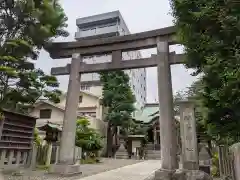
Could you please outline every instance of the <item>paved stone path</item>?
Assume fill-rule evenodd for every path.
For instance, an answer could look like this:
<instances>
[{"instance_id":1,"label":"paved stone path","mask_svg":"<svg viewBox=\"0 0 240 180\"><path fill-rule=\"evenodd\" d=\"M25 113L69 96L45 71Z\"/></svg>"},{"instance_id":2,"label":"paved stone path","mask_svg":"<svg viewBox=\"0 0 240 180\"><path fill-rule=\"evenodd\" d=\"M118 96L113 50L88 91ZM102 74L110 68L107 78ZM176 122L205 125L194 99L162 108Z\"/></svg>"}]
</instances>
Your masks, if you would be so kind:
<instances>
[{"instance_id":1,"label":"paved stone path","mask_svg":"<svg viewBox=\"0 0 240 180\"><path fill-rule=\"evenodd\" d=\"M154 176L154 172L158 169L160 168L160 161L158 160L149 160L147 161L141 162L136 164L130 165L120 168L101 173L83 178L79 179L80 180L145 180L150 179Z\"/></svg>"},{"instance_id":2,"label":"paved stone path","mask_svg":"<svg viewBox=\"0 0 240 180\"><path fill-rule=\"evenodd\" d=\"M141 164L141 162L146 162L146 161L130 159L108 159L102 158L102 163L96 164L87 164L81 165L82 174L80 175L68 177L60 177L55 175L51 175L43 171L37 170L39 171L23 171L23 174L19 176L13 176L10 174L5 174L4 176L4 180L81 180L86 178L84 177L86 177L113 170L114 169L130 166L134 164ZM103 180L107 180L106 178Z\"/></svg>"},{"instance_id":3,"label":"paved stone path","mask_svg":"<svg viewBox=\"0 0 240 180\"><path fill-rule=\"evenodd\" d=\"M119 168L130 165L142 162L142 160L126 159L113 159L103 158L102 161L102 163L96 164L85 164L81 166L81 169L82 173L81 177L84 177L93 175L107 171L108 171Z\"/></svg>"}]
</instances>

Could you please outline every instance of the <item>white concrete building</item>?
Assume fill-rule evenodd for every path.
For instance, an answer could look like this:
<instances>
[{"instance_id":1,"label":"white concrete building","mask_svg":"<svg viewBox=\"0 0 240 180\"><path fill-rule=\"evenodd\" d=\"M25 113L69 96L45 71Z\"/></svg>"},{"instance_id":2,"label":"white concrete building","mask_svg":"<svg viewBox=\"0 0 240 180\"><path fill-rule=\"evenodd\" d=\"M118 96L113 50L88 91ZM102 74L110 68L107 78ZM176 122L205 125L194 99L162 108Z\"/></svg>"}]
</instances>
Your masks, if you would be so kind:
<instances>
[{"instance_id":1,"label":"white concrete building","mask_svg":"<svg viewBox=\"0 0 240 180\"><path fill-rule=\"evenodd\" d=\"M105 37L120 36L130 34L130 32L125 23L119 11L111 12L92 16L80 18L76 20L77 30L75 36L76 40L96 38L101 37ZM143 107L146 102L146 69L135 69L131 70L124 70L129 75L130 81L130 85L135 95L137 103L137 107L139 108ZM96 73L91 73L87 74L83 74L81 78L81 91L87 91L100 95L102 94L102 90L100 82L100 76ZM93 56L83 57L83 61L89 64L95 63L106 62L111 61L111 55L102 55L100 56ZM133 52L124 52L122 56L124 60L128 60L140 58L142 56L138 50Z\"/></svg>"}]
</instances>

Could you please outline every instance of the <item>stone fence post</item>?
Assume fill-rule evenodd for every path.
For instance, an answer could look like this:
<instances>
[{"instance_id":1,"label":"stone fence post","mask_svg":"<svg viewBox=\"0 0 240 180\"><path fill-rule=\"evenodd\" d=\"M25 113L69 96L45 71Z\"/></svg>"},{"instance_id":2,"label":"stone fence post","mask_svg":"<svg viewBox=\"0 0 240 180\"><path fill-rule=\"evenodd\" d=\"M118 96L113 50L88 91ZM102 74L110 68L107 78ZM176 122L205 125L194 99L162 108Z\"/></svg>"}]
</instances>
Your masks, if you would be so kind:
<instances>
[{"instance_id":1,"label":"stone fence post","mask_svg":"<svg viewBox=\"0 0 240 180\"><path fill-rule=\"evenodd\" d=\"M82 155L82 149L83 148L79 147L76 146L74 150L74 160L75 164L80 164L81 159Z\"/></svg>"},{"instance_id":2,"label":"stone fence post","mask_svg":"<svg viewBox=\"0 0 240 180\"><path fill-rule=\"evenodd\" d=\"M53 145L52 147L52 142L48 142L47 145L47 156L45 165L48 166L51 164L52 151Z\"/></svg>"},{"instance_id":3,"label":"stone fence post","mask_svg":"<svg viewBox=\"0 0 240 180\"><path fill-rule=\"evenodd\" d=\"M30 162L30 168L34 170L36 168L37 162L37 158L38 148L37 144L33 143L32 149L30 155L30 159L29 157L30 161L29 164Z\"/></svg>"},{"instance_id":4,"label":"stone fence post","mask_svg":"<svg viewBox=\"0 0 240 180\"><path fill-rule=\"evenodd\" d=\"M234 180L240 180L240 143L237 143L233 145L230 148L230 150L233 155L233 164L234 176L235 176Z\"/></svg>"}]
</instances>

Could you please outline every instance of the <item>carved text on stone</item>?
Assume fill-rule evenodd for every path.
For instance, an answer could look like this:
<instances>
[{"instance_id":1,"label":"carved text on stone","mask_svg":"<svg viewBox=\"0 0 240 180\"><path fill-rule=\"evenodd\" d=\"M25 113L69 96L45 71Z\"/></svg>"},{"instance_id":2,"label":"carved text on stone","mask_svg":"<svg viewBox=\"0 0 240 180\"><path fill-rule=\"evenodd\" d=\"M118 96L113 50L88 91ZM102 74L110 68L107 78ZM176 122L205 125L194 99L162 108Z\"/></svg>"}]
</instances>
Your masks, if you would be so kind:
<instances>
[{"instance_id":1,"label":"carved text on stone","mask_svg":"<svg viewBox=\"0 0 240 180\"><path fill-rule=\"evenodd\" d=\"M193 115L194 115L189 109L185 109L187 110L183 112L183 125L185 146L185 157L187 161L194 161L195 157L194 159L194 142L193 135L194 137L193 126Z\"/></svg>"}]
</instances>

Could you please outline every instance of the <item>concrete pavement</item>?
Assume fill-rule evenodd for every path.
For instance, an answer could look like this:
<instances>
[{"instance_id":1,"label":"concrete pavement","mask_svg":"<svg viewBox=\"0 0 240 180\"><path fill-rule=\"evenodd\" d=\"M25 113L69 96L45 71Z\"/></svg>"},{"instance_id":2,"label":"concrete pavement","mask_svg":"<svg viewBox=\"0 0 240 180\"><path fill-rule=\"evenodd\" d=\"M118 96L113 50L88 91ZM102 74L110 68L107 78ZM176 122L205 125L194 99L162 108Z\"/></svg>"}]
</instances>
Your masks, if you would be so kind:
<instances>
[{"instance_id":1,"label":"concrete pavement","mask_svg":"<svg viewBox=\"0 0 240 180\"><path fill-rule=\"evenodd\" d=\"M126 166L116 169L104 172L94 175L78 179L81 180L146 180L152 176L154 176L154 172L160 168L161 161L159 160L149 160L147 161L142 162L135 164Z\"/></svg>"}]
</instances>

